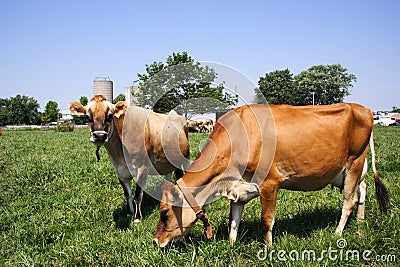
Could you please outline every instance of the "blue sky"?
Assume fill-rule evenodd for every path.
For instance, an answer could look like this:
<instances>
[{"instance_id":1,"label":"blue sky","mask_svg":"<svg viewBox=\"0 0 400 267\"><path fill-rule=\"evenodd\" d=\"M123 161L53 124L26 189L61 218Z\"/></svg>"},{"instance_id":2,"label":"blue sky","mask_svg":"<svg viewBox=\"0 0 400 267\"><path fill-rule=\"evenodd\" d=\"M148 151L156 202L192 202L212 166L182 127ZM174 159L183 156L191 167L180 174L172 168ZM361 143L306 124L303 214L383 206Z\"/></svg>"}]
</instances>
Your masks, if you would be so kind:
<instances>
[{"instance_id":1,"label":"blue sky","mask_svg":"<svg viewBox=\"0 0 400 267\"><path fill-rule=\"evenodd\" d=\"M387 110L400 105L400 21L399 17L400 5L398 1L233 1L84 1L40 1L1 0L0 24L0 98L23 94L36 98L43 109L48 100L57 101L61 109L67 109L68 103L77 100L83 95L91 97L93 93L93 79L98 76L109 76L114 82L114 94L125 93L124 88L137 79L137 73L145 72L145 65L157 61L165 61L166 57L174 52L187 51L195 60L216 62L233 67L249 77L255 84L266 72L288 68L296 75L314 65L339 63L358 77L346 101L360 103L374 110Z\"/></svg>"}]
</instances>

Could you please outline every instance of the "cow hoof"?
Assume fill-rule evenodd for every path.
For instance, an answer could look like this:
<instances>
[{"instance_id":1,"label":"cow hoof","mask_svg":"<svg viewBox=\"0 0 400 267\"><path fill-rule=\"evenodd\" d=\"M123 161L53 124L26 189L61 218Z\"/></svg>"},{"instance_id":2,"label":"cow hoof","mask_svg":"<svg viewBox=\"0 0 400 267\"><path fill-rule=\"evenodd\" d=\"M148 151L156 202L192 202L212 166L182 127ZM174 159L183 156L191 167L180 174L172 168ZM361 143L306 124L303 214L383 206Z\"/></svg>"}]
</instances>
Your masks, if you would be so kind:
<instances>
[{"instance_id":1,"label":"cow hoof","mask_svg":"<svg viewBox=\"0 0 400 267\"><path fill-rule=\"evenodd\" d=\"M135 218L134 223L140 223L142 221L140 219L136 219Z\"/></svg>"},{"instance_id":2,"label":"cow hoof","mask_svg":"<svg viewBox=\"0 0 400 267\"><path fill-rule=\"evenodd\" d=\"M342 234L343 231L339 229L338 228L335 232L335 235L339 237L343 235Z\"/></svg>"}]
</instances>

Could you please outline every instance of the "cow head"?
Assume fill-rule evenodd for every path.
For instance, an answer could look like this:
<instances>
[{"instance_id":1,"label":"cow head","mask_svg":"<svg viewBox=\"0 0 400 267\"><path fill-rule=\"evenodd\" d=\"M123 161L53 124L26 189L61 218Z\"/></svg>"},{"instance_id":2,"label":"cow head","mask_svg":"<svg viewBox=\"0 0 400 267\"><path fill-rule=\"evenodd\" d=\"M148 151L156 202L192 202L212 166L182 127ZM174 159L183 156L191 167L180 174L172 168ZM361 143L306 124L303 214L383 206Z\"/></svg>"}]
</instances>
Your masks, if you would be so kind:
<instances>
[{"instance_id":1,"label":"cow head","mask_svg":"<svg viewBox=\"0 0 400 267\"><path fill-rule=\"evenodd\" d=\"M73 114L78 115L86 115L88 119L88 125L90 129L91 134L90 141L99 146L104 144L108 139L110 133L113 117L119 118L124 113L127 108L127 105L125 101L120 101L114 105L111 102L107 101L105 97L101 95L96 95L91 99L89 103L85 106L78 102L73 102L69 104L69 108Z\"/></svg>"},{"instance_id":2,"label":"cow head","mask_svg":"<svg viewBox=\"0 0 400 267\"><path fill-rule=\"evenodd\" d=\"M163 190L162 199L160 205L160 218L157 227L156 233L154 237L154 242L161 247L165 247L168 243L179 240L187 234L192 226L196 223L197 219L196 214L186 201L181 191L177 187L170 183L165 183L163 186Z\"/></svg>"}]
</instances>

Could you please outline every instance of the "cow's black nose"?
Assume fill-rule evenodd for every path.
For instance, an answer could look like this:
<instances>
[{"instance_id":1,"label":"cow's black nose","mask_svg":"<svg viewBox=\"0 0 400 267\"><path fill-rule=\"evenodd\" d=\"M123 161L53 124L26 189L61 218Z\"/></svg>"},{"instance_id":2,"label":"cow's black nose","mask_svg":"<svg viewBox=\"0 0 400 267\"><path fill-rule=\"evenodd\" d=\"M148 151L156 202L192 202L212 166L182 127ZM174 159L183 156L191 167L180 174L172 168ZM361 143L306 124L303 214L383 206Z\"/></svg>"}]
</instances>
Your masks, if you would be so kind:
<instances>
[{"instance_id":1,"label":"cow's black nose","mask_svg":"<svg viewBox=\"0 0 400 267\"><path fill-rule=\"evenodd\" d=\"M107 132L103 131L95 131L92 133L94 141L104 142L106 141L108 136Z\"/></svg>"}]
</instances>

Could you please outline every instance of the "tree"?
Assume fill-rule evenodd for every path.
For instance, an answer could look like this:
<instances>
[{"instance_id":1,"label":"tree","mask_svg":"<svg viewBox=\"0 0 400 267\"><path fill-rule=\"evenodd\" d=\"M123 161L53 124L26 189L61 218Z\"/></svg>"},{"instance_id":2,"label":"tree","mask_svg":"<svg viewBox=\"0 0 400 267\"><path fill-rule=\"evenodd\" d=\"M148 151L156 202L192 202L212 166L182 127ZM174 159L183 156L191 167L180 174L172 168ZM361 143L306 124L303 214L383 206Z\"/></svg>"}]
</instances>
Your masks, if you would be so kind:
<instances>
[{"instance_id":1,"label":"tree","mask_svg":"<svg viewBox=\"0 0 400 267\"><path fill-rule=\"evenodd\" d=\"M7 108L9 99L6 99L0 98L0 126L3 126L8 124L9 120L9 113Z\"/></svg>"},{"instance_id":2,"label":"tree","mask_svg":"<svg viewBox=\"0 0 400 267\"><path fill-rule=\"evenodd\" d=\"M347 69L338 64L333 64L331 65L317 65L310 68L306 71L304 71L295 76L296 86L303 97L304 101L303 104L312 104L312 92L314 92L315 98L314 100L315 104L332 104L344 101L344 97L350 95L349 87L352 87L352 83L356 80L356 76L352 74L347 73Z\"/></svg>"},{"instance_id":3,"label":"tree","mask_svg":"<svg viewBox=\"0 0 400 267\"><path fill-rule=\"evenodd\" d=\"M296 87L295 87L293 75L288 68L284 70L278 70L265 74L265 76L260 78L258 82L259 87L256 91L256 97L255 99L256 103L262 103L267 102L270 104L280 104L282 103L294 105L298 104L302 95L298 92Z\"/></svg>"},{"instance_id":4,"label":"tree","mask_svg":"<svg viewBox=\"0 0 400 267\"><path fill-rule=\"evenodd\" d=\"M9 115L9 124L25 124L29 125L34 124L40 124L40 114L38 110L40 106L34 98L23 95L23 96L18 94L14 97L10 98L7 104L7 108Z\"/></svg>"},{"instance_id":5,"label":"tree","mask_svg":"<svg viewBox=\"0 0 400 267\"><path fill-rule=\"evenodd\" d=\"M84 96L81 96L80 99L80 103L84 106L86 106L88 102L88 97Z\"/></svg>"},{"instance_id":6,"label":"tree","mask_svg":"<svg viewBox=\"0 0 400 267\"><path fill-rule=\"evenodd\" d=\"M86 115L72 115L73 119L73 122L78 125L83 125L87 123L87 119ZM89 101L87 96L81 96L79 102L84 106L86 106L88 104L88 100Z\"/></svg>"},{"instance_id":7,"label":"tree","mask_svg":"<svg viewBox=\"0 0 400 267\"><path fill-rule=\"evenodd\" d=\"M58 120L59 113L60 109L58 107L58 103L54 101L48 101L45 107L45 110L42 116L42 122L49 122L53 121L53 122Z\"/></svg>"},{"instance_id":8,"label":"tree","mask_svg":"<svg viewBox=\"0 0 400 267\"><path fill-rule=\"evenodd\" d=\"M355 75L347 73L347 69L338 64L330 65L317 65L310 68L293 77L289 70L278 70L273 72L267 73L264 77L260 77L258 84L259 88L255 90L256 93L254 101L257 103L267 102L273 104L309 105L313 103L313 94L315 104L331 104L343 101L344 97L350 94L349 88L356 79Z\"/></svg>"},{"instance_id":9,"label":"tree","mask_svg":"<svg viewBox=\"0 0 400 267\"><path fill-rule=\"evenodd\" d=\"M212 82L216 79L217 75L214 70L207 66L203 67L185 52L180 53L174 53L168 57L165 64L161 62L155 62L146 66L146 73L142 74L138 74L140 90L134 95L137 99L136 103L140 106L152 108L154 111L163 113L175 109L179 112L184 113L187 118L189 113L201 113L207 111L225 109L237 103L237 96L232 96L231 94L223 92L223 84L212 86ZM206 99L212 99L216 101L203 101ZM204 103L199 106L199 102ZM198 109L201 105L201 110Z\"/></svg>"},{"instance_id":10,"label":"tree","mask_svg":"<svg viewBox=\"0 0 400 267\"><path fill-rule=\"evenodd\" d=\"M121 93L115 98L114 97L113 104L115 104L120 101L125 101L126 99L125 95Z\"/></svg>"}]
</instances>

